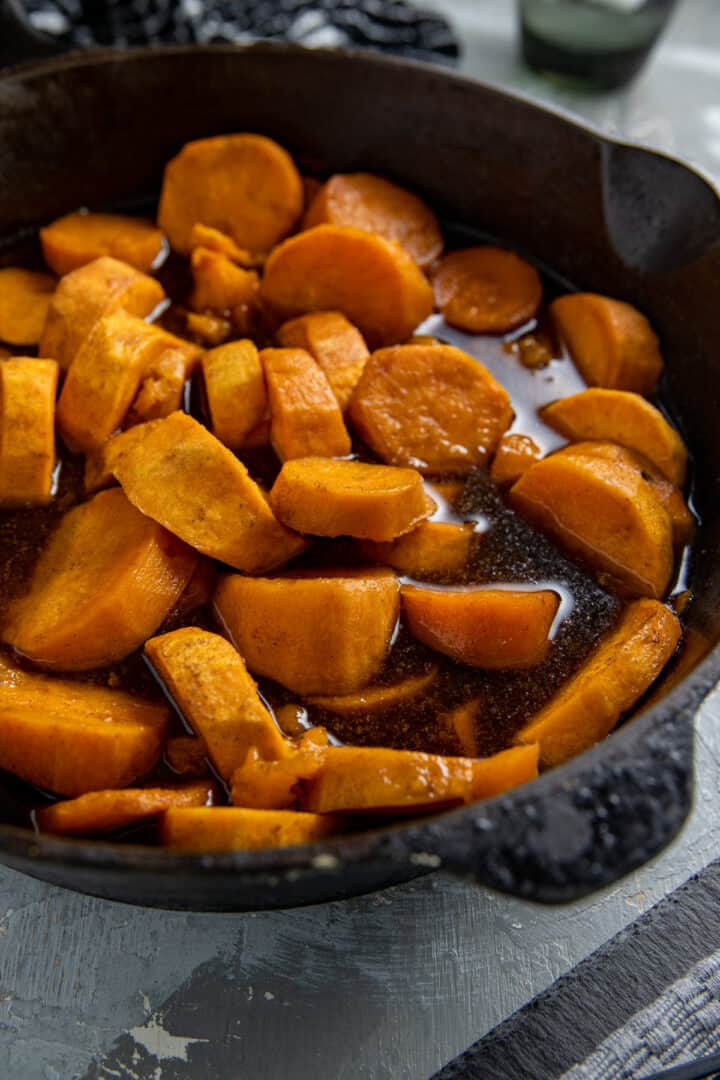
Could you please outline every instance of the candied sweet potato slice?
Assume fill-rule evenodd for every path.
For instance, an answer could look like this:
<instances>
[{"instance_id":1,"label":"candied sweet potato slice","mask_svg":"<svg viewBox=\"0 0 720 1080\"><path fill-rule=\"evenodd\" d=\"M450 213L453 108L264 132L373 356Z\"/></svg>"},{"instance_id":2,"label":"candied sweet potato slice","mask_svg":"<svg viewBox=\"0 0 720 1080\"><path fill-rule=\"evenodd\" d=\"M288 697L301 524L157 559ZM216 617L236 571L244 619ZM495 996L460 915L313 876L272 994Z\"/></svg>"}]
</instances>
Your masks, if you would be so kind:
<instances>
[{"instance_id":1,"label":"candied sweet potato slice","mask_svg":"<svg viewBox=\"0 0 720 1080\"><path fill-rule=\"evenodd\" d=\"M371 356L355 389L349 408L350 421L363 439L382 460L395 465L410 465L424 471L461 472L485 462L512 421L513 413L509 395L482 364L453 346L402 345L380 350Z\"/></svg>"},{"instance_id":2,"label":"candied sweet potato slice","mask_svg":"<svg viewBox=\"0 0 720 1080\"><path fill-rule=\"evenodd\" d=\"M592 388L551 403L541 411L542 420L573 442L589 440L608 440L637 451L653 463L671 483L680 486L684 483L687 465L687 452L681 438L659 410L637 393L613 389Z\"/></svg>"},{"instance_id":3,"label":"candied sweet potato slice","mask_svg":"<svg viewBox=\"0 0 720 1080\"><path fill-rule=\"evenodd\" d=\"M260 572L282 565L306 549L308 542L284 527L275 517L263 492L250 477L244 465L217 439L192 417L178 412L156 423L140 444L131 446L114 464L114 471L130 501L142 512L160 523L202 553L249 573Z\"/></svg>"},{"instance_id":4,"label":"candied sweet potato slice","mask_svg":"<svg viewBox=\"0 0 720 1080\"><path fill-rule=\"evenodd\" d=\"M321 457L303 457L285 462L270 493L270 503L279 520L300 532L328 537L345 536L385 541L407 533L432 512L435 505L425 492L421 475L415 470L346 460L338 461Z\"/></svg>"},{"instance_id":5,"label":"candied sweet potato slice","mask_svg":"<svg viewBox=\"0 0 720 1080\"><path fill-rule=\"evenodd\" d=\"M0 670L0 767L43 789L67 796L75 796L94 790L129 785L152 770L159 759L168 724L169 710L165 705L144 700L119 691L27 672L16 673L11 668Z\"/></svg>"},{"instance_id":6,"label":"candied sweet potato slice","mask_svg":"<svg viewBox=\"0 0 720 1080\"><path fill-rule=\"evenodd\" d=\"M235 451L242 448L248 436L266 416L268 402L262 365L255 346L251 340L238 340L208 351L202 358L202 366L207 404L213 433L225 445Z\"/></svg>"},{"instance_id":7,"label":"candied sweet potato slice","mask_svg":"<svg viewBox=\"0 0 720 1080\"><path fill-rule=\"evenodd\" d=\"M195 342L203 346L216 347L227 342L233 333L233 326L228 318L210 313L200 313L187 310L184 315L187 335Z\"/></svg>"},{"instance_id":8,"label":"candied sweet potato slice","mask_svg":"<svg viewBox=\"0 0 720 1080\"><path fill-rule=\"evenodd\" d=\"M117 487L100 493L65 514L41 554L31 578L29 591L11 604L3 631L3 639L37 664L62 670L85 670L108 665L132 653L158 627L180 597L196 565L197 554L136 509Z\"/></svg>"},{"instance_id":9,"label":"candied sweet potato slice","mask_svg":"<svg viewBox=\"0 0 720 1080\"><path fill-rule=\"evenodd\" d=\"M437 218L431 209L414 193L372 173L334 174L323 184L306 213L303 224L305 228L325 224L356 227L398 243L419 266L426 268L438 258L443 248L443 238Z\"/></svg>"},{"instance_id":10,"label":"candied sweet potato slice","mask_svg":"<svg viewBox=\"0 0 720 1080\"><path fill-rule=\"evenodd\" d=\"M513 483L536 461L542 457L542 451L531 437L523 434L511 433L503 436L498 445L491 465L490 476L497 483L502 485Z\"/></svg>"},{"instance_id":11,"label":"candied sweet potato slice","mask_svg":"<svg viewBox=\"0 0 720 1080\"><path fill-rule=\"evenodd\" d=\"M277 848L312 843L341 831L343 822L333 815L322 815L284 810L274 810L232 807L218 807L209 809L191 808L176 808L168 810L163 817L160 827L161 844L175 849L196 852Z\"/></svg>"},{"instance_id":12,"label":"candied sweet potato slice","mask_svg":"<svg viewBox=\"0 0 720 1080\"><path fill-rule=\"evenodd\" d=\"M622 301L591 293L576 293L562 296L551 302L550 311L557 333L566 346L575 365L588 385L647 394L653 390L662 372L663 362L657 337L647 319L636 308Z\"/></svg>"},{"instance_id":13,"label":"candied sweet potato slice","mask_svg":"<svg viewBox=\"0 0 720 1080\"><path fill-rule=\"evenodd\" d=\"M168 766L178 775L187 779L202 779L210 775L207 744L200 737L180 735L168 739L164 748L164 758Z\"/></svg>"},{"instance_id":14,"label":"candied sweet potato slice","mask_svg":"<svg viewBox=\"0 0 720 1080\"><path fill-rule=\"evenodd\" d=\"M308 697L308 704L342 716L350 716L360 713L375 713L394 708L420 696L437 680L438 668L434 666L421 674L409 676L396 683L379 686L371 686L352 694L342 695L317 695Z\"/></svg>"},{"instance_id":15,"label":"candied sweet potato slice","mask_svg":"<svg viewBox=\"0 0 720 1080\"><path fill-rule=\"evenodd\" d=\"M228 780L244 760L249 750L254 746L267 758L283 756L286 751L285 739L258 693L256 684L248 672L242 657L225 638L196 627L186 627L152 639L146 643L145 653L157 675L190 726L205 742L210 757L221 776Z\"/></svg>"},{"instance_id":16,"label":"candied sweet potato slice","mask_svg":"<svg viewBox=\"0 0 720 1080\"><path fill-rule=\"evenodd\" d=\"M495 589L438 589L402 586L403 616L411 633L426 645L462 663L488 669L524 669L538 665L546 658L550 645L549 635L559 604L559 596L551 590Z\"/></svg>"},{"instance_id":17,"label":"candied sweet potato slice","mask_svg":"<svg viewBox=\"0 0 720 1080\"><path fill-rule=\"evenodd\" d=\"M190 246L191 252L201 248L224 255L234 263L247 268L251 268L264 265L266 253L254 253L238 246L232 238L220 230L198 222L193 225L190 236Z\"/></svg>"},{"instance_id":18,"label":"candied sweet potato slice","mask_svg":"<svg viewBox=\"0 0 720 1080\"><path fill-rule=\"evenodd\" d=\"M52 481L55 464L55 402L58 377L58 366L54 361L25 358L13 358L0 362L0 506L43 505L52 499Z\"/></svg>"},{"instance_id":19,"label":"candied sweet potato slice","mask_svg":"<svg viewBox=\"0 0 720 1080\"><path fill-rule=\"evenodd\" d=\"M357 327L371 347L391 344L406 339L418 325L431 314L433 305L432 290L418 266L399 246L379 236L351 227L320 225L305 231L285 241L274 250L267 262L261 289L262 297L285 319L308 312L334 310L341 312Z\"/></svg>"},{"instance_id":20,"label":"candied sweet potato slice","mask_svg":"<svg viewBox=\"0 0 720 1080\"><path fill-rule=\"evenodd\" d=\"M343 420L338 402L323 371L304 349L267 348L259 354L264 370L271 416L271 440L279 457L283 460L313 456L341 457L350 453L351 441Z\"/></svg>"},{"instance_id":21,"label":"candied sweet potato slice","mask_svg":"<svg viewBox=\"0 0 720 1080\"><path fill-rule=\"evenodd\" d=\"M429 521L422 523L405 535L389 542L381 543L366 541L359 546L362 554L372 562L388 566L402 573L412 575L439 574L458 572L467 564L475 534L475 528L473 523L459 524Z\"/></svg>"},{"instance_id":22,"label":"candied sweet potato slice","mask_svg":"<svg viewBox=\"0 0 720 1080\"><path fill-rule=\"evenodd\" d=\"M40 831L68 836L91 836L113 831L146 821L157 817L172 807L202 807L212 805L216 790L213 784L206 782L173 787L131 788L92 791L69 800L59 802L36 811L35 818Z\"/></svg>"},{"instance_id":23,"label":"candied sweet potato slice","mask_svg":"<svg viewBox=\"0 0 720 1080\"><path fill-rule=\"evenodd\" d=\"M233 774L231 790L233 804L239 806L272 809L289 809L297 806L300 784L316 775L322 766L323 757L328 744L327 734L324 728L313 728L303 734L296 745L281 759L265 760L256 748L250 750L244 762Z\"/></svg>"},{"instance_id":24,"label":"candied sweet potato slice","mask_svg":"<svg viewBox=\"0 0 720 1080\"><path fill-rule=\"evenodd\" d=\"M259 310L259 278L256 272L238 266L226 255L204 248L197 248L192 252L191 263L194 286L189 300L190 306L199 312L208 312L228 318L238 332L248 334L255 328Z\"/></svg>"},{"instance_id":25,"label":"candied sweet potato slice","mask_svg":"<svg viewBox=\"0 0 720 1080\"><path fill-rule=\"evenodd\" d=\"M343 412L347 409L354 388L370 354L361 333L340 312L313 312L285 322L277 331L277 339L280 345L287 348L300 348L309 352L326 376Z\"/></svg>"},{"instance_id":26,"label":"candied sweet potato slice","mask_svg":"<svg viewBox=\"0 0 720 1080\"><path fill-rule=\"evenodd\" d=\"M0 268L0 340L15 345L25 346L37 344L41 338L49 306L57 284L54 278L46 274L13 267Z\"/></svg>"},{"instance_id":27,"label":"candied sweet potato slice","mask_svg":"<svg viewBox=\"0 0 720 1080\"><path fill-rule=\"evenodd\" d=\"M193 226L200 223L218 230L231 238L239 247L253 251L269 250L291 231L303 209L303 191L300 176L289 154L272 139L257 134L239 133L195 140L186 144L166 166L158 211L158 223L167 236L173 249L182 254L188 254L191 246Z\"/></svg>"},{"instance_id":28,"label":"candied sweet potato slice","mask_svg":"<svg viewBox=\"0 0 720 1080\"><path fill-rule=\"evenodd\" d=\"M329 571L264 578L251 578L235 575L221 579L214 601L216 615L245 659L252 672L269 677L300 694L336 694L351 693L364 687L377 675L387 655L399 608L398 583L390 571Z\"/></svg>"},{"instance_id":29,"label":"candied sweet potato slice","mask_svg":"<svg viewBox=\"0 0 720 1080\"><path fill-rule=\"evenodd\" d=\"M84 485L86 493L92 493L111 486L115 483L114 468L116 462L132 447L140 443L159 421L152 421L145 423L139 424L117 434L103 443L97 452L88 454L86 461L84 473Z\"/></svg>"},{"instance_id":30,"label":"candied sweet potato slice","mask_svg":"<svg viewBox=\"0 0 720 1080\"><path fill-rule=\"evenodd\" d=\"M489 246L479 246L450 253L443 258L433 272L432 279L436 304L449 324L472 333L504 333L521 326L535 316L542 300L542 282L536 269L529 263L510 251Z\"/></svg>"},{"instance_id":31,"label":"candied sweet potato slice","mask_svg":"<svg viewBox=\"0 0 720 1080\"><path fill-rule=\"evenodd\" d=\"M97 212L77 211L61 217L39 231L45 261L55 273L62 276L103 256L109 256L122 261L142 272L150 271L162 258L166 250L163 234L151 220L139 217Z\"/></svg>"},{"instance_id":32,"label":"candied sweet potato slice","mask_svg":"<svg viewBox=\"0 0 720 1080\"><path fill-rule=\"evenodd\" d=\"M548 533L570 552L633 595L663 596L670 582L673 568L672 524L651 483L645 480L640 469L629 464L630 458L609 460L587 450L588 443L562 449L530 467L513 486L509 495L511 505L535 525Z\"/></svg>"},{"instance_id":33,"label":"candied sweet potato slice","mask_svg":"<svg viewBox=\"0 0 720 1080\"><path fill-rule=\"evenodd\" d=\"M106 255L71 272L61 279L51 300L39 345L39 356L55 359L63 370L69 367L97 321L103 316L122 309L129 315L148 316L166 298L162 286L153 278L120 261Z\"/></svg>"},{"instance_id":34,"label":"candied sweet potato slice","mask_svg":"<svg viewBox=\"0 0 720 1080\"><path fill-rule=\"evenodd\" d=\"M585 750L607 735L616 725L622 714L629 710L656 679L675 650L681 635L681 625L674 613L656 600L642 599L632 602L624 612L617 627L605 637L576 673L561 688L558 692L516 735L513 741L518 744L539 743L541 764L546 767L557 765Z\"/></svg>"}]
</instances>

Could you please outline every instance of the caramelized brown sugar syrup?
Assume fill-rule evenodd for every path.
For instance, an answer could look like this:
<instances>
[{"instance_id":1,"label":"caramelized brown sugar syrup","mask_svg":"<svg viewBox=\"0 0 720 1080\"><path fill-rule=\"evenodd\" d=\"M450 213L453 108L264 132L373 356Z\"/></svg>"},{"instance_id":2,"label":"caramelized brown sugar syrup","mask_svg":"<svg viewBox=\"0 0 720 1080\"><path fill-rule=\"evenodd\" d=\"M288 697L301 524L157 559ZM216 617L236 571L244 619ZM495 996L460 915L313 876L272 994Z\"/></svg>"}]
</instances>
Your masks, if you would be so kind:
<instances>
[{"instance_id":1,"label":"caramelized brown sugar syrup","mask_svg":"<svg viewBox=\"0 0 720 1080\"><path fill-rule=\"evenodd\" d=\"M528 671L485 671L455 663L415 641L399 621L386 664L376 684L391 684L436 668L437 676L421 695L384 711L339 716L318 708L266 678L258 679L261 694L272 710L291 703L304 708L299 714L301 726L324 725L336 742L459 754L463 751L447 715L454 707L476 700L475 723L478 755L489 755L506 747L517 729L537 712L579 665L618 618L624 603L508 507L500 489L490 480L487 469L479 469L464 477L428 476L427 481L460 480L460 492L450 501L429 487L437 508L431 520L474 523L474 537L469 561L461 573L400 579L435 587L517 587L554 590L561 602L551 630L552 646L545 662ZM538 319L503 337L466 334L449 326L440 315L432 315L415 333L431 335L480 360L511 395L515 418L510 431L531 436L545 454L566 442L539 418L541 406L584 389L585 383L550 331L543 308ZM0 511L0 613L9 600L24 593L40 549L61 515L84 498L83 481L84 458L72 455L59 443L56 495L49 508ZM139 650L111 668L64 676L158 698L163 694ZM53 797L0 771L0 821L28 825L32 809ZM191 284L187 263L170 256L158 274L172 302L160 319L172 332L183 332L179 313ZM338 567L360 564L352 541L323 541L315 544L291 566ZM241 455L254 478L269 488L281 465L269 449ZM32 240L4 251L0 264L42 268L38 244ZM156 632L162 633L183 625L196 625L220 632L208 606L182 617L175 611ZM449 248L496 241L467 230L445 228ZM671 599L679 609L686 587L684 577L690 551L680 553ZM542 267L546 302L573 287ZM187 386L186 408L207 423L201 386ZM550 361L539 367L526 366L538 340L549 351ZM143 826L116 837L152 842L152 830ZM178 779L165 761L147 781ZM186 734L181 716L175 711L170 734ZM360 458L374 460L360 443L353 448ZM672 418L667 402L655 398L655 403Z\"/></svg>"}]
</instances>

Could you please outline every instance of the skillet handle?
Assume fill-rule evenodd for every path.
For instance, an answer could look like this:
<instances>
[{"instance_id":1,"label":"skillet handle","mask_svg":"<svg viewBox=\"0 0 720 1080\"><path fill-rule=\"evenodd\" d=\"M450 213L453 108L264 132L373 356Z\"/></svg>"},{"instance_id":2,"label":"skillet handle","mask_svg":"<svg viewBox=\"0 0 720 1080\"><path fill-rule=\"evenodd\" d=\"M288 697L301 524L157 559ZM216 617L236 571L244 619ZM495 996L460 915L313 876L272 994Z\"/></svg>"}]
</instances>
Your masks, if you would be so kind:
<instances>
[{"instance_id":1,"label":"skillet handle","mask_svg":"<svg viewBox=\"0 0 720 1080\"><path fill-rule=\"evenodd\" d=\"M12 65L56 56L64 51L63 46L48 36L33 29L27 19L20 0L0 0L0 68Z\"/></svg>"}]
</instances>

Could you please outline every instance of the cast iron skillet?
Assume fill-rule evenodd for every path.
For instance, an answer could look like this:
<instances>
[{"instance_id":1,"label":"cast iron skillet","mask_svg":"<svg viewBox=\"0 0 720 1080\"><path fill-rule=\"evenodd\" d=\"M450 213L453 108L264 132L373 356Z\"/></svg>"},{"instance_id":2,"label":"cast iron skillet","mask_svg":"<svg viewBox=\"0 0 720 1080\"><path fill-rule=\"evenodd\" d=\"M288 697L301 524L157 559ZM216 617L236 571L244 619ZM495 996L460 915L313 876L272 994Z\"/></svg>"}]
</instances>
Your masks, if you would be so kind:
<instances>
[{"instance_id":1,"label":"cast iron skillet","mask_svg":"<svg viewBox=\"0 0 720 1080\"><path fill-rule=\"evenodd\" d=\"M446 216L486 230L546 263L581 287L623 297L647 312L661 334L668 363L665 390L696 459L696 503L704 519L689 576L695 596L689 620L714 640L720 636L720 563L718 559L720 452L716 316L720 309L720 200L705 180L688 168L666 157L612 141L524 100L430 67L364 54L259 45L247 48L182 48L72 56L9 72L0 79L0 241L6 241L80 204L99 207L131 201L157 190L163 164L188 139L220 132L255 130L275 137L297 155L303 167L319 173L367 168L418 190ZM200 910L241 910L284 907L359 894L408 879L425 868L442 866L505 892L546 902L568 901L608 884L657 852L678 832L688 812L692 796L692 718L703 696L720 676L720 651L716 650L658 706L641 715L590 752L501 798L434 817L331 840L320 847L193 856L100 842L59 840L0 826L0 860L49 882L128 902Z\"/></svg>"}]
</instances>

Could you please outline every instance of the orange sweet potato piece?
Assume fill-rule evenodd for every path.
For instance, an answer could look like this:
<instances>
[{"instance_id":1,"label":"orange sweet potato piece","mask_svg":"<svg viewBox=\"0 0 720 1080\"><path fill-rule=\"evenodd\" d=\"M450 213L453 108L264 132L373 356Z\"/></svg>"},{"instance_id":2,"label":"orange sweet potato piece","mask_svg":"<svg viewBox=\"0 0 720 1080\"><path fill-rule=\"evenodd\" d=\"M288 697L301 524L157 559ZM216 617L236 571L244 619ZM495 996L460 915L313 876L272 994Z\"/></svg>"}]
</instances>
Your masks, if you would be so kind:
<instances>
[{"instance_id":1,"label":"orange sweet potato piece","mask_svg":"<svg viewBox=\"0 0 720 1080\"><path fill-rule=\"evenodd\" d=\"M168 724L169 710L165 705L147 701L122 692L26 672L14 676L12 669L0 670L0 767L39 787L62 795L75 796L94 790L129 785L152 770L159 759Z\"/></svg>"},{"instance_id":2,"label":"orange sweet potato piece","mask_svg":"<svg viewBox=\"0 0 720 1080\"><path fill-rule=\"evenodd\" d=\"M398 243L419 266L426 268L438 258L443 248L443 238L436 216L424 202L411 192L379 176L370 173L334 174L320 189L306 213L303 224L305 228L325 224L356 227Z\"/></svg>"},{"instance_id":3,"label":"orange sweet potato piece","mask_svg":"<svg viewBox=\"0 0 720 1080\"><path fill-rule=\"evenodd\" d=\"M340 312L314 312L288 321L277 330L277 339L280 345L287 348L300 348L310 353L326 376L342 410L346 410L354 388L370 355L361 333Z\"/></svg>"},{"instance_id":4,"label":"orange sweet potato piece","mask_svg":"<svg viewBox=\"0 0 720 1080\"><path fill-rule=\"evenodd\" d=\"M436 304L449 324L472 333L504 333L521 326L536 315L542 299L542 284L539 274L533 266L512 252L489 246L481 246L454 252L444 257L433 272L432 279Z\"/></svg>"},{"instance_id":5,"label":"orange sweet potato piece","mask_svg":"<svg viewBox=\"0 0 720 1080\"><path fill-rule=\"evenodd\" d=\"M202 553L249 573L260 572L282 565L306 549L307 542L277 521L263 492L250 477L244 465L206 429L190 416L178 412L156 423L140 444L131 446L114 464L115 474L131 502L142 512L160 523Z\"/></svg>"},{"instance_id":6,"label":"orange sweet potato piece","mask_svg":"<svg viewBox=\"0 0 720 1080\"><path fill-rule=\"evenodd\" d=\"M421 674L407 677L394 684L369 687L351 694L326 696L320 695L308 697L309 704L341 716L350 716L360 713L375 713L394 708L420 696L437 680L438 668L434 666Z\"/></svg>"},{"instance_id":7,"label":"orange sweet potato piece","mask_svg":"<svg viewBox=\"0 0 720 1080\"><path fill-rule=\"evenodd\" d=\"M0 340L16 345L35 345L40 341L48 310L57 282L49 275L12 267L0 268Z\"/></svg>"},{"instance_id":8,"label":"orange sweet potato piece","mask_svg":"<svg viewBox=\"0 0 720 1080\"><path fill-rule=\"evenodd\" d=\"M250 750L244 762L233 774L231 789L233 805L269 809L290 809L297 805L300 784L316 775L322 766L323 757L328 744L327 734L324 728L314 728L304 733L298 741L297 745L282 758L268 761L254 748Z\"/></svg>"},{"instance_id":9,"label":"orange sweet potato piece","mask_svg":"<svg viewBox=\"0 0 720 1080\"><path fill-rule=\"evenodd\" d=\"M186 332L192 340L204 346L216 347L224 343L232 336L233 328L229 319L212 314L187 311L185 317Z\"/></svg>"},{"instance_id":10,"label":"orange sweet potato piece","mask_svg":"<svg viewBox=\"0 0 720 1080\"><path fill-rule=\"evenodd\" d=\"M371 356L355 389L349 408L350 421L363 439L381 459L395 465L411 465L424 471L461 472L485 462L512 421L513 413L508 393L479 362L452 346L403 345L378 351Z\"/></svg>"},{"instance_id":11,"label":"orange sweet potato piece","mask_svg":"<svg viewBox=\"0 0 720 1080\"><path fill-rule=\"evenodd\" d=\"M262 297L284 319L309 312L333 310L341 312L357 327L371 347L403 341L431 314L433 305L432 290L417 264L397 245L379 236L351 227L320 225L305 231L285 241L274 250L267 262L261 289Z\"/></svg>"},{"instance_id":12,"label":"orange sweet potato piece","mask_svg":"<svg viewBox=\"0 0 720 1080\"><path fill-rule=\"evenodd\" d=\"M160 261L167 250L162 232L148 219L115 214L78 211L61 217L39 231L45 261L56 274L62 276L103 256L109 256L122 261L142 272L150 271Z\"/></svg>"},{"instance_id":13,"label":"orange sweet potato piece","mask_svg":"<svg viewBox=\"0 0 720 1080\"><path fill-rule=\"evenodd\" d=\"M491 669L530 668L546 659L550 646L549 633L559 605L559 595L549 590L530 591L519 589L432 589L404 585L402 589L403 616L411 633L426 645L460 662L473 666Z\"/></svg>"},{"instance_id":14,"label":"orange sweet potato piece","mask_svg":"<svg viewBox=\"0 0 720 1080\"><path fill-rule=\"evenodd\" d=\"M473 523L461 524L428 521L422 523L405 535L391 542L381 543L366 541L359 546L362 554L372 562L392 567L401 573L412 575L459 572L467 564L475 532Z\"/></svg>"},{"instance_id":15,"label":"orange sweet potato piece","mask_svg":"<svg viewBox=\"0 0 720 1080\"><path fill-rule=\"evenodd\" d=\"M467 757L478 757L479 747L477 732L478 718L482 710L482 700L477 697L455 707L439 717L439 726L445 729L456 742L459 747L461 754Z\"/></svg>"},{"instance_id":16,"label":"orange sweet potato piece","mask_svg":"<svg viewBox=\"0 0 720 1080\"><path fill-rule=\"evenodd\" d=\"M234 807L207 808L172 808L164 814L160 827L160 838L163 845L179 850L196 852L277 848L312 843L341 831L343 822L333 815L321 815L284 810L271 810Z\"/></svg>"},{"instance_id":17,"label":"orange sweet potato piece","mask_svg":"<svg viewBox=\"0 0 720 1080\"><path fill-rule=\"evenodd\" d=\"M104 256L69 273L60 281L50 303L39 346L39 355L56 360L64 371L68 368L98 320L103 316L122 309L129 315L144 317L150 314L165 298L164 290L155 279L118 260Z\"/></svg>"},{"instance_id":18,"label":"orange sweet potato piece","mask_svg":"<svg viewBox=\"0 0 720 1080\"><path fill-rule=\"evenodd\" d=\"M150 519L135 509L120 490L112 487L66 513L41 554L31 578L29 591L10 605L2 639L39 665L62 670L85 670L108 665L132 653L158 627L180 597L196 565L196 554Z\"/></svg>"},{"instance_id":19,"label":"orange sweet potato piece","mask_svg":"<svg viewBox=\"0 0 720 1080\"><path fill-rule=\"evenodd\" d=\"M210 768L208 762L208 751L206 743L198 736L173 736L167 740L164 750L164 757L167 764L175 773L187 779L202 779L210 775Z\"/></svg>"},{"instance_id":20,"label":"orange sweet potato piece","mask_svg":"<svg viewBox=\"0 0 720 1080\"><path fill-rule=\"evenodd\" d=\"M40 831L68 836L90 836L109 832L143 822L159 816L171 807L202 807L212 805L216 790L213 784L205 782L172 787L136 788L94 791L66 801L59 802L36 811L35 818Z\"/></svg>"},{"instance_id":21,"label":"orange sweet potato piece","mask_svg":"<svg viewBox=\"0 0 720 1080\"><path fill-rule=\"evenodd\" d=\"M208 312L227 317L238 332L248 334L254 327L258 316L259 282L258 274L253 270L247 270L236 265L227 256L205 248L197 248L192 252L191 263L194 287L189 300L190 306L200 312Z\"/></svg>"},{"instance_id":22,"label":"orange sweet potato piece","mask_svg":"<svg viewBox=\"0 0 720 1080\"><path fill-rule=\"evenodd\" d=\"M346 536L384 541L407 533L432 512L435 505L425 493L421 475L417 471L348 460L339 461L321 457L304 457L285 462L270 493L270 503L278 519L290 527L304 533L329 537Z\"/></svg>"},{"instance_id":23,"label":"orange sweet potato piece","mask_svg":"<svg viewBox=\"0 0 720 1080\"><path fill-rule=\"evenodd\" d=\"M667 421L660 411L638 394L632 392L599 388L592 388L551 403L541 411L542 420L573 442L589 440L608 440L636 451L652 462L672 484L680 486L684 483L687 464L687 451L678 433Z\"/></svg>"},{"instance_id":24,"label":"orange sweet potato piece","mask_svg":"<svg viewBox=\"0 0 720 1080\"><path fill-rule=\"evenodd\" d=\"M350 453L351 441L343 420L338 402L325 375L310 354L301 349L269 349L262 350L260 357L265 374L271 417L271 440L278 455L282 460L312 456L342 457Z\"/></svg>"},{"instance_id":25,"label":"orange sweet potato piece","mask_svg":"<svg viewBox=\"0 0 720 1080\"><path fill-rule=\"evenodd\" d=\"M235 451L242 448L248 436L265 417L268 407L268 401L262 365L255 346L251 340L239 340L206 352L202 360L202 367L208 409L213 433L225 445Z\"/></svg>"},{"instance_id":26,"label":"orange sweet potato piece","mask_svg":"<svg viewBox=\"0 0 720 1080\"><path fill-rule=\"evenodd\" d=\"M190 251L201 248L224 255L234 263L247 268L262 266L265 260L265 253L254 253L238 246L232 238L218 229L196 222L192 227L190 237Z\"/></svg>"},{"instance_id":27,"label":"orange sweet potato piece","mask_svg":"<svg viewBox=\"0 0 720 1080\"><path fill-rule=\"evenodd\" d=\"M239 247L253 251L269 250L291 231L302 211L303 193L300 176L289 154L273 140L259 135L243 133L201 139L190 142L166 165L158 213L158 223L167 236L173 249L182 254L189 254L193 226L200 223L218 230L230 237Z\"/></svg>"},{"instance_id":28,"label":"orange sweet potato piece","mask_svg":"<svg viewBox=\"0 0 720 1080\"><path fill-rule=\"evenodd\" d=\"M205 742L209 755L219 774L228 781L245 759L249 750L256 746L265 758L282 757L286 751L286 741L258 694L256 684L248 673L242 657L225 638L195 627L186 627L152 639L146 643L145 653L163 685L190 726Z\"/></svg>"},{"instance_id":29,"label":"orange sweet potato piece","mask_svg":"<svg viewBox=\"0 0 720 1080\"><path fill-rule=\"evenodd\" d=\"M557 765L585 750L607 735L616 725L622 714L629 710L655 680L675 650L681 634L681 625L673 612L655 600L641 599L629 604L615 630L605 637L580 668L539 713L534 716L516 735L513 741L518 744L539 743L541 764L546 767Z\"/></svg>"},{"instance_id":30,"label":"orange sweet potato piece","mask_svg":"<svg viewBox=\"0 0 720 1080\"><path fill-rule=\"evenodd\" d=\"M535 779L538 775L539 747L535 742L507 749L489 757L473 760L473 785L472 794L474 799L490 798Z\"/></svg>"},{"instance_id":31,"label":"orange sweet potato piece","mask_svg":"<svg viewBox=\"0 0 720 1080\"><path fill-rule=\"evenodd\" d=\"M111 486L116 482L114 472L115 463L132 447L140 443L159 421L151 421L146 423L136 425L115 435L104 443L97 452L88 454L86 461L84 475L84 485L86 493L93 493L107 487Z\"/></svg>"},{"instance_id":32,"label":"orange sweet potato piece","mask_svg":"<svg viewBox=\"0 0 720 1080\"><path fill-rule=\"evenodd\" d=\"M29 505L43 505L52 499L52 481L55 462L55 401L58 378L58 366L54 361L25 358L14 358L0 362L0 506Z\"/></svg>"},{"instance_id":33,"label":"orange sweet potato piece","mask_svg":"<svg viewBox=\"0 0 720 1080\"><path fill-rule=\"evenodd\" d=\"M658 339L644 315L627 303L591 293L577 293L558 297L550 306L550 313L559 336L566 346L574 363L588 385L647 394L652 391L660 376L663 366Z\"/></svg>"},{"instance_id":34,"label":"orange sweet potato piece","mask_svg":"<svg viewBox=\"0 0 720 1080\"><path fill-rule=\"evenodd\" d=\"M587 450L588 445L599 446L603 444L580 444L562 449L530 467L512 487L509 496L512 506L537 526L547 532L571 553L619 584L632 595L663 596L670 582L673 568L672 524L652 485L643 478L642 471L630 463L630 458L609 461Z\"/></svg>"},{"instance_id":35,"label":"orange sweet potato piece","mask_svg":"<svg viewBox=\"0 0 720 1080\"><path fill-rule=\"evenodd\" d=\"M338 694L351 693L367 685L378 673L386 657L397 619L399 603L397 580L389 571L329 571L271 578L252 578L235 575L222 579L215 594L215 613L253 672L271 678L300 694Z\"/></svg>"},{"instance_id":36,"label":"orange sweet potato piece","mask_svg":"<svg viewBox=\"0 0 720 1080\"><path fill-rule=\"evenodd\" d=\"M515 482L533 463L542 457L542 451L531 437L526 435L513 433L504 435L499 443L493 459L490 471L491 478L497 483L502 485Z\"/></svg>"},{"instance_id":37,"label":"orange sweet potato piece","mask_svg":"<svg viewBox=\"0 0 720 1080\"><path fill-rule=\"evenodd\" d=\"M125 421L127 426L165 417L182 407L186 381L193 373L204 351L195 344L175 336L156 326L152 326L153 335L148 344L147 361L139 388Z\"/></svg>"}]
</instances>

